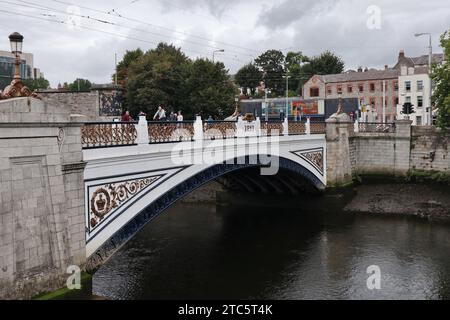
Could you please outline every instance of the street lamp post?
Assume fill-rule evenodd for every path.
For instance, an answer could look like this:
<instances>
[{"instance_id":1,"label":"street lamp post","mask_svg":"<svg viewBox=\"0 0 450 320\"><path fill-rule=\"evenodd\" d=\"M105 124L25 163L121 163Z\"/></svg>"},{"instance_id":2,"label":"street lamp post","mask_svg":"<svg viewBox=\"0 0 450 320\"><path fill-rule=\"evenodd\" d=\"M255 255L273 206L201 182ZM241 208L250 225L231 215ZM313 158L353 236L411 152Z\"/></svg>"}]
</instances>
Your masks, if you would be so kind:
<instances>
[{"instance_id":1,"label":"street lamp post","mask_svg":"<svg viewBox=\"0 0 450 320\"><path fill-rule=\"evenodd\" d=\"M432 125L432 91L433 85L431 77L432 59L432 35L429 33L416 33L415 36L416 37L426 36L425 35L429 36L429 48L428 46L429 52L429 62L428 60L429 67L428 74L430 78L429 99L429 108L428 117L427 121L429 125Z\"/></svg>"},{"instance_id":2,"label":"street lamp post","mask_svg":"<svg viewBox=\"0 0 450 320\"><path fill-rule=\"evenodd\" d=\"M13 32L9 37L11 49L12 54L15 56L15 62L14 75L10 85L8 85L2 93L0 89L0 99L7 99L21 97L29 97L40 98L37 94L30 91L22 82L20 68L21 64L21 60L20 56L22 52L23 42L24 37L17 32Z\"/></svg>"},{"instance_id":3,"label":"street lamp post","mask_svg":"<svg viewBox=\"0 0 450 320\"><path fill-rule=\"evenodd\" d=\"M289 105L288 107L289 101L289 78L291 78L291 76L287 75L282 77L285 79L286 79L286 116L288 119L289 121Z\"/></svg>"},{"instance_id":4,"label":"street lamp post","mask_svg":"<svg viewBox=\"0 0 450 320\"><path fill-rule=\"evenodd\" d=\"M15 56L15 66L14 79L21 80L20 69L21 62L20 59L20 54L22 53L23 41L24 37L20 34L17 32L15 32L9 36L10 43L11 49L12 54Z\"/></svg>"},{"instance_id":5,"label":"street lamp post","mask_svg":"<svg viewBox=\"0 0 450 320\"><path fill-rule=\"evenodd\" d=\"M217 53L222 52L222 53L226 51L224 49L221 49L213 51L213 55L212 58L213 64L215 61L215 53Z\"/></svg>"}]
</instances>

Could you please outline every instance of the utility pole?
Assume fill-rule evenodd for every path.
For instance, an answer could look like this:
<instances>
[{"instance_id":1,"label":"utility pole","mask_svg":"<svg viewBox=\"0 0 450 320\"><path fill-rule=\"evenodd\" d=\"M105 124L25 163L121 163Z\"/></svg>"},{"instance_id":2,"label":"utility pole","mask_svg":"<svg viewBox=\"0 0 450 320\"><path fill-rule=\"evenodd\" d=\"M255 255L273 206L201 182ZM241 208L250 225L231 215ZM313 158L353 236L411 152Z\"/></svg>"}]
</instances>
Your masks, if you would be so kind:
<instances>
[{"instance_id":1,"label":"utility pole","mask_svg":"<svg viewBox=\"0 0 450 320\"><path fill-rule=\"evenodd\" d=\"M384 79L382 83L383 89L383 95L382 112L382 123L385 123L386 121L386 82Z\"/></svg>"},{"instance_id":2,"label":"utility pole","mask_svg":"<svg viewBox=\"0 0 450 320\"><path fill-rule=\"evenodd\" d=\"M115 53L115 86L119 85L118 84L118 80L117 69L117 53Z\"/></svg>"}]
</instances>

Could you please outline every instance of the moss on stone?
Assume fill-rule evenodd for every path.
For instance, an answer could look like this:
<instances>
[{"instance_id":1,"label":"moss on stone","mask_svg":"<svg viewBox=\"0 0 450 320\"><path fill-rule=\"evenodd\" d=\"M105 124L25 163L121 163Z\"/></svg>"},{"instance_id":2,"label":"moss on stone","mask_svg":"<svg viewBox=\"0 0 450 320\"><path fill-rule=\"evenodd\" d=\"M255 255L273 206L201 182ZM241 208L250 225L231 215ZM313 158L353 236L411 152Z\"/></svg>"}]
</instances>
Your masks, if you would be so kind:
<instances>
[{"instance_id":1,"label":"moss on stone","mask_svg":"<svg viewBox=\"0 0 450 320\"><path fill-rule=\"evenodd\" d=\"M41 294L33 298L32 300L84 300L89 299L92 295L92 275L86 273L82 273L81 278L81 290L71 290L66 287L59 289L55 291Z\"/></svg>"}]
</instances>

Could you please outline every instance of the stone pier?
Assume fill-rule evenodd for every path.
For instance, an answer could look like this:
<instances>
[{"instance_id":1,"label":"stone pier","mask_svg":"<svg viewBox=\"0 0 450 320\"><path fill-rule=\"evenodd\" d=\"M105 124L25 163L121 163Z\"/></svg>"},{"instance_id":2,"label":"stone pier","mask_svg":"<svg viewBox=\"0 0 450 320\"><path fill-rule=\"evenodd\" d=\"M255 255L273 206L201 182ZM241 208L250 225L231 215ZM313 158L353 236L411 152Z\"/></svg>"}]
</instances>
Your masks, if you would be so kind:
<instances>
[{"instance_id":1,"label":"stone pier","mask_svg":"<svg viewBox=\"0 0 450 320\"><path fill-rule=\"evenodd\" d=\"M84 118L71 117L70 112L60 106L55 106L34 98L17 98L8 100L0 101L0 298L30 298L40 293L54 290L64 286L68 275L66 271L68 266L77 265L82 269L85 262L84 181L83 174L85 165L82 158L81 138L80 131Z\"/></svg>"}]
</instances>

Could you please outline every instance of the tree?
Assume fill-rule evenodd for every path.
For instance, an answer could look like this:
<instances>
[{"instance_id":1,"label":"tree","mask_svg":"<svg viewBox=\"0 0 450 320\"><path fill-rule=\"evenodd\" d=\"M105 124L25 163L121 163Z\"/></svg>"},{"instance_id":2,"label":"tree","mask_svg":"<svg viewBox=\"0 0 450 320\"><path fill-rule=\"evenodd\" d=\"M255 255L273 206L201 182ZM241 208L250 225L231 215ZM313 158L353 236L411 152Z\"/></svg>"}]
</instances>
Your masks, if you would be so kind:
<instances>
[{"instance_id":1,"label":"tree","mask_svg":"<svg viewBox=\"0 0 450 320\"><path fill-rule=\"evenodd\" d=\"M77 78L76 80L71 83L64 83L63 89L74 92L81 91L88 91L91 89L92 85L92 84L89 80L85 79Z\"/></svg>"},{"instance_id":2,"label":"tree","mask_svg":"<svg viewBox=\"0 0 450 320\"><path fill-rule=\"evenodd\" d=\"M188 77L188 69L191 62L189 58L178 48L164 43L160 43L157 48L146 52L140 59L130 64L128 72L128 79L126 83L126 106L134 116L142 111L148 114L154 113L159 105L165 106L166 110L176 108L184 108L186 105L186 99L185 84Z\"/></svg>"},{"instance_id":3,"label":"tree","mask_svg":"<svg viewBox=\"0 0 450 320\"><path fill-rule=\"evenodd\" d=\"M263 72L263 80L265 83L266 88L268 88L276 95L281 96L285 94L285 81L282 76L285 75L285 58L284 54L280 51L276 50L268 50L257 58L255 61L256 66L260 68Z\"/></svg>"},{"instance_id":4,"label":"tree","mask_svg":"<svg viewBox=\"0 0 450 320\"><path fill-rule=\"evenodd\" d=\"M313 74L338 74L344 71L345 64L343 60L339 57L330 51L326 51L319 56L316 56L309 59L309 64L306 64L305 67L308 70L313 72Z\"/></svg>"},{"instance_id":5,"label":"tree","mask_svg":"<svg viewBox=\"0 0 450 320\"><path fill-rule=\"evenodd\" d=\"M41 90L45 90L50 88L50 84L49 81L44 78L39 78L35 79L29 79L23 80L24 85L28 87L31 91Z\"/></svg>"},{"instance_id":6,"label":"tree","mask_svg":"<svg viewBox=\"0 0 450 320\"><path fill-rule=\"evenodd\" d=\"M304 56L301 52L288 52L286 56L285 63L285 68L287 72L290 77L289 82L289 87L290 91L294 91L296 93L289 93L290 95L293 94L295 97L300 91L302 86L307 79L305 81L305 77L303 69L303 63L308 61L308 57Z\"/></svg>"},{"instance_id":7,"label":"tree","mask_svg":"<svg viewBox=\"0 0 450 320\"><path fill-rule=\"evenodd\" d=\"M317 74L321 75L330 74L338 74L344 71L345 64L343 60L339 57L333 53L329 51L324 51L321 55L312 57L303 57L303 62L305 62L301 68L299 75L300 80L299 83L299 89L301 90L303 86L312 76Z\"/></svg>"},{"instance_id":8,"label":"tree","mask_svg":"<svg viewBox=\"0 0 450 320\"><path fill-rule=\"evenodd\" d=\"M153 115L159 105L165 107L166 112L182 110L186 120L199 113L205 116L224 117L231 115L234 108L234 95L236 89L230 80L230 76L222 63L215 63L202 59L191 61L180 49L162 42L157 48L148 51L140 58L129 65L128 76L126 83L126 108L135 116L141 111Z\"/></svg>"},{"instance_id":9,"label":"tree","mask_svg":"<svg viewBox=\"0 0 450 320\"><path fill-rule=\"evenodd\" d=\"M441 36L441 46L444 50L444 61L441 65L433 64L432 72L431 76L435 86L433 95L432 100L433 100L433 104L437 109L437 125L442 128L450 128L450 29Z\"/></svg>"},{"instance_id":10,"label":"tree","mask_svg":"<svg viewBox=\"0 0 450 320\"><path fill-rule=\"evenodd\" d=\"M250 89L252 95L254 95L257 87L258 87L263 79L263 75L261 71L254 64L250 63L241 68L235 75L235 82L240 86L245 89Z\"/></svg>"},{"instance_id":11,"label":"tree","mask_svg":"<svg viewBox=\"0 0 450 320\"><path fill-rule=\"evenodd\" d=\"M133 63L139 60L144 54L144 52L139 48L134 50L129 51L127 50L122 60L117 65L117 69L116 69L118 84L124 87L126 86L126 82L128 78L128 71L132 63ZM115 74L113 74L112 78L114 82L115 80Z\"/></svg>"},{"instance_id":12,"label":"tree","mask_svg":"<svg viewBox=\"0 0 450 320\"><path fill-rule=\"evenodd\" d=\"M237 89L230 80L230 77L223 63L214 63L205 59L198 59L192 63L189 69L189 75L187 81L186 87L188 91L188 105L190 106L186 114L193 116L198 113L205 118L210 116L222 119L233 114L235 108L234 103L234 98L237 93Z\"/></svg>"}]
</instances>

